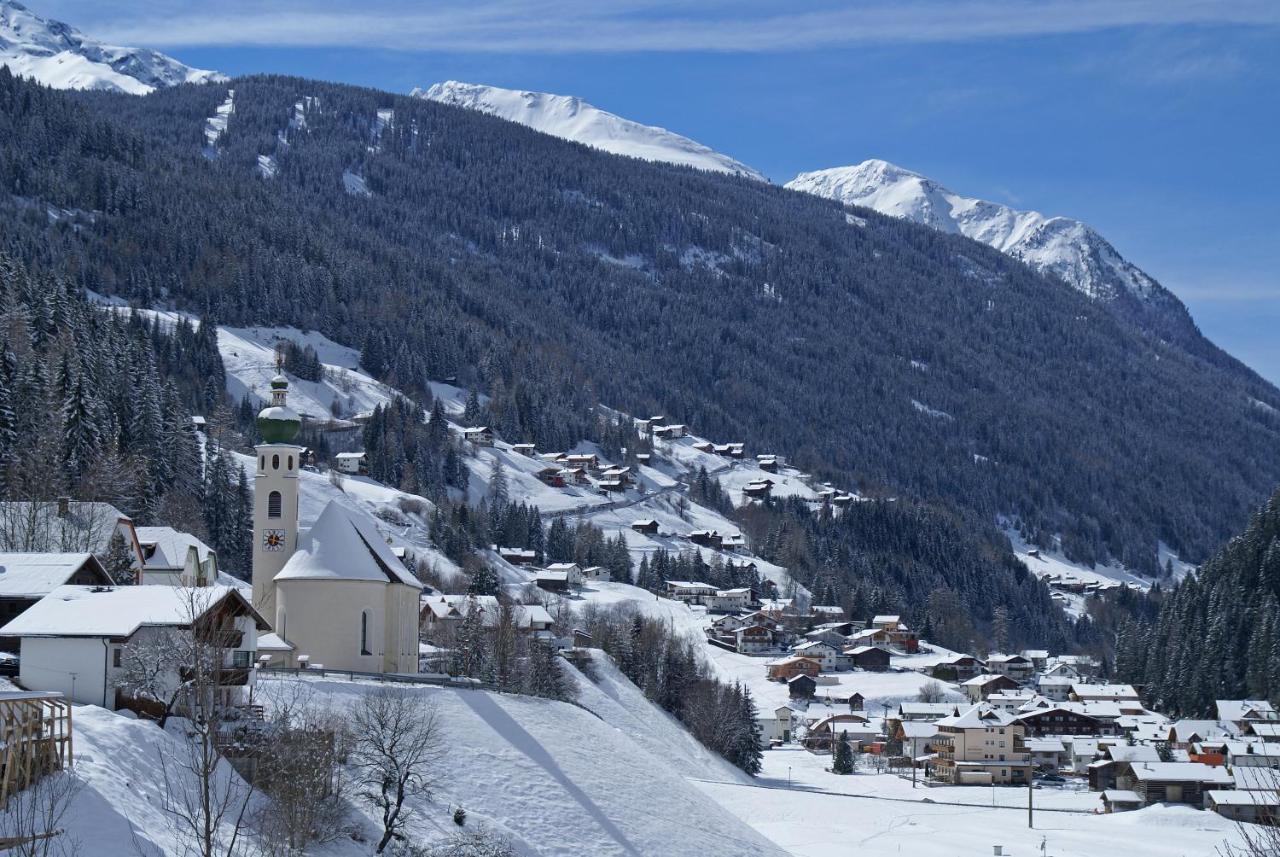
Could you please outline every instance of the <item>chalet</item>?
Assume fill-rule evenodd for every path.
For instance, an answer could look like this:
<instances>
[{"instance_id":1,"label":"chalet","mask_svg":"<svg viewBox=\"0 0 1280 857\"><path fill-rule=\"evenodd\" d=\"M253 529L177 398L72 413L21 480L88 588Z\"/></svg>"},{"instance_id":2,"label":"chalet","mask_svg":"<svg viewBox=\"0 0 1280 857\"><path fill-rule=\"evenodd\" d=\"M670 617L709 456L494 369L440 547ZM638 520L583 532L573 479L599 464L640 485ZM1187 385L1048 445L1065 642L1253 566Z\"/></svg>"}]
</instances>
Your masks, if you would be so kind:
<instances>
[{"instance_id":1,"label":"chalet","mask_svg":"<svg viewBox=\"0 0 1280 857\"><path fill-rule=\"evenodd\" d=\"M706 605L710 611L731 613L747 609L751 602L751 591L749 587L738 587L729 589L718 590L711 596L704 598Z\"/></svg>"},{"instance_id":2,"label":"chalet","mask_svg":"<svg viewBox=\"0 0 1280 857\"><path fill-rule=\"evenodd\" d=\"M1030 761L1035 770L1055 772L1069 764L1069 754L1063 740L1058 737L1026 737L1023 744L1030 756Z\"/></svg>"},{"instance_id":3,"label":"chalet","mask_svg":"<svg viewBox=\"0 0 1280 857\"><path fill-rule=\"evenodd\" d=\"M194 536L168 527L137 527L136 534L143 552L144 563L139 582L148 585L203 586L216 583L218 578L217 554L209 546Z\"/></svg>"},{"instance_id":4,"label":"chalet","mask_svg":"<svg viewBox=\"0 0 1280 857\"><path fill-rule=\"evenodd\" d=\"M786 617L794 617L798 616L794 600L789 598L761 599L760 612L773 619L782 619Z\"/></svg>"},{"instance_id":5,"label":"chalet","mask_svg":"<svg viewBox=\"0 0 1280 857\"><path fill-rule=\"evenodd\" d=\"M717 635L721 636L731 634L739 629L756 623L754 617L737 614L721 615L711 622L711 630Z\"/></svg>"},{"instance_id":6,"label":"chalet","mask_svg":"<svg viewBox=\"0 0 1280 857\"><path fill-rule=\"evenodd\" d=\"M824 753L833 751L834 742L844 735L855 751L860 750L864 743L868 743L880 736L879 731L869 725L865 716L852 712L834 714L823 717L810 725L803 741L805 748L811 752Z\"/></svg>"},{"instance_id":7,"label":"chalet","mask_svg":"<svg viewBox=\"0 0 1280 857\"><path fill-rule=\"evenodd\" d=\"M1086 702L1095 701L1110 701L1117 702L1121 701L1140 702L1140 696L1131 684L1098 684L1076 683L1071 686L1070 697L1072 701Z\"/></svg>"},{"instance_id":8,"label":"chalet","mask_svg":"<svg viewBox=\"0 0 1280 857\"><path fill-rule=\"evenodd\" d=\"M837 622L845 618L845 610L841 607L837 605L826 605L812 604L809 609L810 615L825 622Z\"/></svg>"},{"instance_id":9,"label":"chalet","mask_svg":"<svg viewBox=\"0 0 1280 857\"><path fill-rule=\"evenodd\" d=\"M722 535L721 542L721 549L728 551L737 552L746 550L747 545L745 537L740 533Z\"/></svg>"},{"instance_id":10,"label":"chalet","mask_svg":"<svg viewBox=\"0 0 1280 857\"><path fill-rule=\"evenodd\" d=\"M909 654L914 654L918 652L918 635L905 624L898 615L878 615L873 618L868 630L874 630L880 632L872 644L877 644L883 641Z\"/></svg>"},{"instance_id":11,"label":"chalet","mask_svg":"<svg viewBox=\"0 0 1280 857\"><path fill-rule=\"evenodd\" d=\"M605 469L602 473L602 478L605 480L619 481L627 485L635 484L634 474L630 466L615 466Z\"/></svg>"},{"instance_id":12,"label":"chalet","mask_svg":"<svg viewBox=\"0 0 1280 857\"><path fill-rule=\"evenodd\" d=\"M779 464L775 456L769 455L757 455L757 468L768 473L777 473L779 468Z\"/></svg>"},{"instance_id":13,"label":"chalet","mask_svg":"<svg viewBox=\"0 0 1280 857\"><path fill-rule=\"evenodd\" d=\"M542 483L551 487L565 487L567 483L568 478L565 471L561 467L555 466L548 466L539 469L534 476Z\"/></svg>"},{"instance_id":14,"label":"chalet","mask_svg":"<svg viewBox=\"0 0 1280 857\"><path fill-rule=\"evenodd\" d=\"M860 693L855 692L848 697L847 701L850 711L863 711L865 700L864 696Z\"/></svg>"},{"instance_id":15,"label":"chalet","mask_svg":"<svg viewBox=\"0 0 1280 857\"><path fill-rule=\"evenodd\" d=\"M912 701L899 703L897 714L897 719L904 721L935 721L946 717L958 715L960 710L960 704L944 702L934 703Z\"/></svg>"},{"instance_id":16,"label":"chalet","mask_svg":"<svg viewBox=\"0 0 1280 857\"><path fill-rule=\"evenodd\" d=\"M834 671L841 668L849 662L838 649L826 643L817 641L808 641L793 647L793 653L798 656L816 660L824 672Z\"/></svg>"},{"instance_id":17,"label":"chalet","mask_svg":"<svg viewBox=\"0 0 1280 857\"><path fill-rule=\"evenodd\" d=\"M481 426L462 429L463 439L477 446L493 447L495 437L493 432L488 426Z\"/></svg>"},{"instance_id":18,"label":"chalet","mask_svg":"<svg viewBox=\"0 0 1280 857\"><path fill-rule=\"evenodd\" d=\"M842 652L846 645L846 637L832 630L818 627L803 634L803 638L808 641L823 642Z\"/></svg>"},{"instance_id":19,"label":"chalet","mask_svg":"<svg viewBox=\"0 0 1280 857\"><path fill-rule=\"evenodd\" d=\"M1228 729L1216 720L1180 720L1174 722L1169 728L1167 736L1168 743L1173 747L1179 749L1188 749L1192 744L1215 738L1229 738Z\"/></svg>"},{"instance_id":20,"label":"chalet","mask_svg":"<svg viewBox=\"0 0 1280 857\"><path fill-rule=\"evenodd\" d=\"M581 571L581 576L584 581L608 581L612 578L609 569L603 566L591 566L583 567Z\"/></svg>"},{"instance_id":21,"label":"chalet","mask_svg":"<svg viewBox=\"0 0 1280 857\"><path fill-rule=\"evenodd\" d=\"M1005 675L997 675L983 674L961 683L962 688L972 702L980 702L986 699L990 694L1000 691L1017 689L1019 686L1017 682Z\"/></svg>"},{"instance_id":22,"label":"chalet","mask_svg":"<svg viewBox=\"0 0 1280 857\"><path fill-rule=\"evenodd\" d=\"M586 468L580 467L567 467L562 469L561 473L566 483L577 485L590 485L590 480Z\"/></svg>"},{"instance_id":23,"label":"chalet","mask_svg":"<svg viewBox=\"0 0 1280 857\"><path fill-rule=\"evenodd\" d=\"M612 493L621 493L627 491L627 484L623 481L619 479L602 479L597 482L597 487L602 491Z\"/></svg>"},{"instance_id":24,"label":"chalet","mask_svg":"<svg viewBox=\"0 0 1280 857\"><path fill-rule=\"evenodd\" d=\"M652 457L650 453L636 453L635 458L636 462L641 465L649 465Z\"/></svg>"},{"instance_id":25,"label":"chalet","mask_svg":"<svg viewBox=\"0 0 1280 857\"><path fill-rule=\"evenodd\" d=\"M934 722L926 721L896 721L891 737L902 744L902 755L906 756L914 761L934 753L933 741L938 732L938 728Z\"/></svg>"},{"instance_id":26,"label":"chalet","mask_svg":"<svg viewBox=\"0 0 1280 857\"><path fill-rule=\"evenodd\" d=\"M1083 679L1097 675L1101 665L1097 659L1089 655L1060 655L1051 659L1046 672L1052 674L1056 666L1067 666Z\"/></svg>"},{"instance_id":27,"label":"chalet","mask_svg":"<svg viewBox=\"0 0 1280 857\"><path fill-rule=\"evenodd\" d=\"M721 536L716 530L697 530L688 534L687 539L694 544L704 547L719 549L722 544Z\"/></svg>"},{"instance_id":28,"label":"chalet","mask_svg":"<svg viewBox=\"0 0 1280 857\"><path fill-rule=\"evenodd\" d=\"M832 504L838 508L848 507L854 500L854 496L846 493L841 493L831 498Z\"/></svg>"},{"instance_id":29,"label":"chalet","mask_svg":"<svg viewBox=\"0 0 1280 857\"><path fill-rule=\"evenodd\" d=\"M982 705L975 705L959 715L942 718L936 722L938 733L933 740L936 751L935 776L944 782L954 785L1025 784L1031 777L1031 761L1024 743L1024 727L1006 712L994 711Z\"/></svg>"},{"instance_id":30,"label":"chalet","mask_svg":"<svg viewBox=\"0 0 1280 857\"><path fill-rule=\"evenodd\" d=\"M742 491L744 497L761 499L769 496L775 483L768 478L749 482L743 486Z\"/></svg>"},{"instance_id":31,"label":"chalet","mask_svg":"<svg viewBox=\"0 0 1280 857\"><path fill-rule=\"evenodd\" d=\"M1274 825L1280 821L1280 793L1273 787L1269 790L1246 791L1212 789L1206 792L1205 807L1228 819L1240 823L1267 825Z\"/></svg>"},{"instance_id":32,"label":"chalet","mask_svg":"<svg viewBox=\"0 0 1280 857\"><path fill-rule=\"evenodd\" d=\"M1108 789L1102 793L1101 798L1104 813L1108 814L1135 810L1141 808L1144 804L1143 797L1133 790Z\"/></svg>"},{"instance_id":33,"label":"chalet","mask_svg":"<svg viewBox=\"0 0 1280 857\"><path fill-rule=\"evenodd\" d=\"M1226 763L1233 768L1254 767L1280 769L1280 744L1237 740L1226 742L1225 753Z\"/></svg>"},{"instance_id":34,"label":"chalet","mask_svg":"<svg viewBox=\"0 0 1280 857\"><path fill-rule=\"evenodd\" d=\"M986 661L987 669L990 673L1007 676L1018 682L1023 682L1030 678L1035 671L1032 662L1028 659L1020 655L991 654Z\"/></svg>"},{"instance_id":35,"label":"chalet","mask_svg":"<svg viewBox=\"0 0 1280 857\"><path fill-rule=\"evenodd\" d=\"M1280 723L1280 714L1267 700L1216 700L1216 709L1218 721L1234 724L1240 732L1244 732L1249 725L1257 723Z\"/></svg>"},{"instance_id":36,"label":"chalet","mask_svg":"<svg viewBox=\"0 0 1280 857\"><path fill-rule=\"evenodd\" d=\"M1072 685L1076 680L1070 677L1045 675L1041 674L1036 679L1035 686L1038 693L1051 701L1062 702L1069 700Z\"/></svg>"},{"instance_id":37,"label":"chalet","mask_svg":"<svg viewBox=\"0 0 1280 857\"><path fill-rule=\"evenodd\" d=\"M851 636L862 629L863 623L857 621L847 620L842 621L821 623L815 626L814 631L825 631L833 633L843 638L847 638Z\"/></svg>"},{"instance_id":38,"label":"chalet","mask_svg":"<svg viewBox=\"0 0 1280 857\"><path fill-rule=\"evenodd\" d=\"M1104 791L1116 788L1116 775L1123 765L1131 763L1160 762L1159 752L1154 746L1118 744L1099 747L1096 758L1088 766L1088 780L1090 791Z\"/></svg>"},{"instance_id":39,"label":"chalet","mask_svg":"<svg viewBox=\"0 0 1280 857\"><path fill-rule=\"evenodd\" d=\"M812 699L816 691L817 684L815 679L807 675L797 675L787 681L789 697L793 699Z\"/></svg>"},{"instance_id":40,"label":"chalet","mask_svg":"<svg viewBox=\"0 0 1280 857\"><path fill-rule=\"evenodd\" d=\"M511 445L511 452L528 457L533 457L536 453L536 446L532 443L519 443Z\"/></svg>"},{"instance_id":41,"label":"chalet","mask_svg":"<svg viewBox=\"0 0 1280 857\"><path fill-rule=\"evenodd\" d=\"M581 568L576 563L553 563L536 573L535 583L538 587L547 591L562 592L581 586L583 581Z\"/></svg>"},{"instance_id":42,"label":"chalet","mask_svg":"<svg viewBox=\"0 0 1280 857\"><path fill-rule=\"evenodd\" d=\"M1033 649L1028 649L1021 652L1021 656L1031 662L1035 671L1042 671L1047 668L1049 656L1047 650Z\"/></svg>"},{"instance_id":43,"label":"chalet","mask_svg":"<svg viewBox=\"0 0 1280 857\"><path fill-rule=\"evenodd\" d=\"M480 611L481 623L486 627L493 627L497 622L499 614L499 604L495 596L463 594L440 594L438 595L423 595L420 600L420 624L423 634L430 638L439 639L441 632L456 626L473 611Z\"/></svg>"},{"instance_id":44,"label":"chalet","mask_svg":"<svg viewBox=\"0 0 1280 857\"><path fill-rule=\"evenodd\" d=\"M748 560L736 560L732 558L727 558L724 563L726 571L732 576L740 578L756 579L758 572L758 568L755 562Z\"/></svg>"},{"instance_id":45,"label":"chalet","mask_svg":"<svg viewBox=\"0 0 1280 857\"><path fill-rule=\"evenodd\" d=\"M655 438L677 439L687 436L687 426L683 424L654 425L651 432Z\"/></svg>"},{"instance_id":46,"label":"chalet","mask_svg":"<svg viewBox=\"0 0 1280 857\"><path fill-rule=\"evenodd\" d=\"M669 598L691 604L703 604L704 600L715 595L717 588L707 583L669 580L667 584L667 593Z\"/></svg>"},{"instance_id":47,"label":"chalet","mask_svg":"<svg viewBox=\"0 0 1280 857\"><path fill-rule=\"evenodd\" d=\"M1155 803L1183 803L1198 807L1204 806L1205 792L1215 789L1223 790L1233 788L1234 782L1231 774L1225 769L1192 762L1157 762L1135 761L1122 764L1116 775L1117 789L1131 791L1137 794L1145 806Z\"/></svg>"},{"instance_id":48,"label":"chalet","mask_svg":"<svg viewBox=\"0 0 1280 857\"><path fill-rule=\"evenodd\" d=\"M728 447L727 452L728 457L735 459L745 459L745 447L744 443L738 442L732 442L726 445Z\"/></svg>"},{"instance_id":49,"label":"chalet","mask_svg":"<svg viewBox=\"0 0 1280 857\"><path fill-rule=\"evenodd\" d=\"M715 449L715 445L708 441L699 441L691 445L695 450L709 454L713 454Z\"/></svg>"},{"instance_id":50,"label":"chalet","mask_svg":"<svg viewBox=\"0 0 1280 857\"><path fill-rule=\"evenodd\" d=\"M530 549L507 547L495 547L494 549L498 554L501 559L513 565L522 566L529 566L536 562L537 554L535 550Z\"/></svg>"},{"instance_id":51,"label":"chalet","mask_svg":"<svg viewBox=\"0 0 1280 857\"><path fill-rule=\"evenodd\" d=\"M597 455L588 453L582 454L570 454L566 456L565 461L566 465L570 467L581 468L593 472L600 470L600 462Z\"/></svg>"},{"instance_id":52,"label":"chalet","mask_svg":"<svg viewBox=\"0 0 1280 857\"><path fill-rule=\"evenodd\" d=\"M633 531L652 536L657 534L659 530L659 523L653 519L640 519L632 522L630 526Z\"/></svg>"},{"instance_id":53,"label":"chalet","mask_svg":"<svg viewBox=\"0 0 1280 857\"><path fill-rule=\"evenodd\" d=\"M971 655L961 654L941 662L935 670L943 673L950 672L956 682L963 682L983 673L985 666L981 660Z\"/></svg>"},{"instance_id":54,"label":"chalet","mask_svg":"<svg viewBox=\"0 0 1280 857\"><path fill-rule=\"evenodd\" d=\"M1023 713L1017 716L1018 721L1024 725L1027 734L1032 736L1055 735L1104 736L1117 735L1119 731L1113 720L1107 720L1074 711L1062 705Z\"/></svg>"},{"instance_id":55,"label":"chalet","mask_svg":"<svg viewBox=\"0 0 1280 857\"><path fill-rule=\"evenodd\" d=\"M772 628L764 625L755 624L740 628L732 632L734 638L736 651L743 654L753 654L772 651L776 648L775 633Z\"/></svg>"},{"instance_id":56,"label":"chalet","mask_svg":"<svg viewBox=\"0 0 1280 857\"><path fill-rule=\"evenodd\" d=\"M1012 712L1017 712L1037 698L1033 690L1022 688L1011 690L997 691L987 696L986 703L994 708Z\"/></svg>"},{"instance_id":57,"label":"chalet","mask_svg":"<svg viewBox=\"0 0 1280 857\"><path fill-rule=\"evenodd\" d=\"M221 649L218 704L231 705L242 702L244 688L252 682L258 632L271 629L238 588L217 585L199 588L163 586L61 586L1 629L0 636L21 639L20 680L25 689L63 693L69 701L115 709L123 703L116 687L128 646L160 643L166 631L198 634L212 648ZM175 692L182 682L176 671L170 679Z\"/></svg>"},{"instance_id":58,"label":"chalet","mask_svg":"<svg viewBox=\"0 0 1280 857\"><path fill-rule=\"evenodd\" d=\"M1268 722L1248 722L1244 730L1244 735L1255 738L1267 743L1275 743L1280 742L1280 723Z\"/></svg>"},{"instance_id":59,"label":"chalet","mask_svg":"<svg viewBox=\"0 0 1280 857\"><path fill-rule=\"evenodd\" d=\"M766 669L767 678L771 680L786 681L798 675L808 675L815 678L820 674L821 670L819 662L813 659L794 656L766 663Z\"/></svg>"},{"instance_id":60,"label":"chalet","mask_svg":"<svg viewBox=\"0 0 1280 857\"><path fill-rule=\"evenodd\" d=\"M368 462L365 452L341 452L334 455L335 468L338 472L353 475L364 475L368 473Z\"/></svg>"},{"instance_id":61,"label":"chalet","mask_svg":"<svg viewBox=\"0 0 1280 857\"><path fill-rule=\"evenodd\" d=\"M74 501L64 497L53 501L0 501L0 550L15 552L61 553L92 553L105 564L114 537L120 536L134 569L141 570L143 563L142 549L137 538L134 522L111 504L99 502Z\"/></svg>"},{"instance_id":62,"label":"chalet","mask_svg":"<svg viewBox=\"0 0 1280 857\"><path fill-rule=\"evenodd\" d=\"M845 653L853 667L858 669L870 671L886 671L890 665L890 654L881 648L863 645L846 649Z\"/></svg>"},{"instance_id":63,"label":"chalet","mask_svg":"<svg viewBox=\"0 0 1280 857\"><path fill-rule=\"evenodd\" d=\"M6 624L25 612L57 588L68 585L95 586L113 586L114 582L96 557L89 553L0 553L0 625ZM11 651L17 652L17 640L0 640L0 646L9 641Z\"/></svg>"}]
</instances>

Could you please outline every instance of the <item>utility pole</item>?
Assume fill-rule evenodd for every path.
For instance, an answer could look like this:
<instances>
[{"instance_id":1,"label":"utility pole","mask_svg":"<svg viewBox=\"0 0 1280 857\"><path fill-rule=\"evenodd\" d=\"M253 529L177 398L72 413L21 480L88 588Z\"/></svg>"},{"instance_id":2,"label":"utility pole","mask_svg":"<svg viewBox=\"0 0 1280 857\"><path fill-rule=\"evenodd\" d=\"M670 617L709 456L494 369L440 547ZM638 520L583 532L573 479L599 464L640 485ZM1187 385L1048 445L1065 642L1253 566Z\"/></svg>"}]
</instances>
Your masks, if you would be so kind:
<instances>
[{"instance_id":1,"label":"utility pole","mask_svg":"<svg viewBox=\"0 0 1280 857\"><path fill-rule=\"evenodd\" d=\"M1033 814L1033 784L1034 778L1032 774L1033 770L1029 764L1027 771L1027 793L1028 825L1029 829L1034 829Z\"/></svg>"}]
</instances>

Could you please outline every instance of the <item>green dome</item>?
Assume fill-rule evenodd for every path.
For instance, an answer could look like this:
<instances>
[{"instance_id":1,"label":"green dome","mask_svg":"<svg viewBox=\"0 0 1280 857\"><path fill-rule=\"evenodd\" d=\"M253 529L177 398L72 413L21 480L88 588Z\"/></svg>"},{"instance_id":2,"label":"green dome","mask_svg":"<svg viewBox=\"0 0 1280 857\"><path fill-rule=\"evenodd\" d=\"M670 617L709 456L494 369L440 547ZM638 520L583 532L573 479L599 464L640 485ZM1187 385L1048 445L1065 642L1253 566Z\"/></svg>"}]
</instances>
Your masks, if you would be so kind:
<instances>
[{"instance_id":1,"label":"green dome","mask_svg":"<svg viewBox=\"0 0 1280 857\"><path fill-rule=\"evenodd\" d=\"M259 433L265 443L290 443L299 433L301 426L301 417L286 406L270 406L259 412L256 422Z\"/></svg>"},{"instance_id":2,"label":"green dome","mask_svg":"<svg viewBox=\"0 0 1280 857\"><path fill-rule=\"evenodd\" d=\"M270 387L274 390L287 390L288 386L288 381L285 376L278 374L270 381Z\"/></svg>"}]
</instances>

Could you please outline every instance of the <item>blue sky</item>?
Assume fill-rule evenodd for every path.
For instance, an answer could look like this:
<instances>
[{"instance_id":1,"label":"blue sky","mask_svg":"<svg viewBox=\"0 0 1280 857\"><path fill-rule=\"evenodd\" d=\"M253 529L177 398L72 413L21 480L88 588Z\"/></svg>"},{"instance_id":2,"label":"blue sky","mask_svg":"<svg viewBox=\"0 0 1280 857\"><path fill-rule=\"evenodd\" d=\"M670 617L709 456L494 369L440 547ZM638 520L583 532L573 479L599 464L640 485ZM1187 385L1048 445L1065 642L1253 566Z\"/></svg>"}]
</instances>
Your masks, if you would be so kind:
<instances>
[{"instance_id":1,"label":"blue sky","mask_svg":"<svg viewBox=\"0 0 1280 857\"><path fill-rule=\"evenodd\" d=\"M755 0L438 0L433 3L228 0L199 5L169 0L29 0L35 12L67 21L97 37L162 49L191 64L237 74L268 70L361 84L398 92L448 79L577 95L630 119L664 126L725 152L782 182L800 172L880 157L926 174L961 193L1083 219L1095 226L1126 256L1181 296L1207 335L1276 383L1280 378L1280 0L878 0L784 3Z\"/></svg>"}]
</instances>

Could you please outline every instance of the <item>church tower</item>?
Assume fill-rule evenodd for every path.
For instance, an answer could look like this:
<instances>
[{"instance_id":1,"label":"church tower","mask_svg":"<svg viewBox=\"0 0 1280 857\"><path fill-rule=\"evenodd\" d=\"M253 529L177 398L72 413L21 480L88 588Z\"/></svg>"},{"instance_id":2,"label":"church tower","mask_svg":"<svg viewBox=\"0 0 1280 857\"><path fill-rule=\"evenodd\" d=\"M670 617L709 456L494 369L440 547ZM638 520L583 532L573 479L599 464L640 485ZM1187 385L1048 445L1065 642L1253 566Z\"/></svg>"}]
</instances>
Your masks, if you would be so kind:
<instances>
[{"instance_id":1,"label":"church tower","mask_svg":"<svg viewBox=\"0 0 1280 857\"><path fill-rule=\"evenodd\" d=\"M253 603L255 607L273 626L275 631L284 637L284 629L277 627L275 577L296 550L299 536L299 478L302 448L293 443L301 427L301 417L287 406L288 380L282 375L278 375L270 381L272 400L257 416L257 426L263 442L256 447L257 459L254 493L254 522L252 566Z\"/></svg>"}]
</instances>

